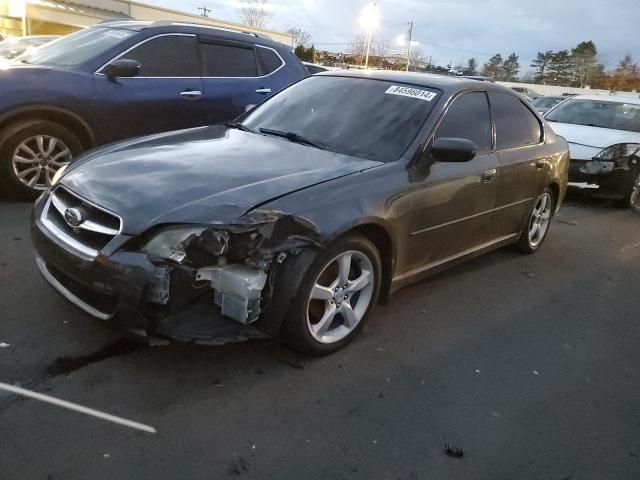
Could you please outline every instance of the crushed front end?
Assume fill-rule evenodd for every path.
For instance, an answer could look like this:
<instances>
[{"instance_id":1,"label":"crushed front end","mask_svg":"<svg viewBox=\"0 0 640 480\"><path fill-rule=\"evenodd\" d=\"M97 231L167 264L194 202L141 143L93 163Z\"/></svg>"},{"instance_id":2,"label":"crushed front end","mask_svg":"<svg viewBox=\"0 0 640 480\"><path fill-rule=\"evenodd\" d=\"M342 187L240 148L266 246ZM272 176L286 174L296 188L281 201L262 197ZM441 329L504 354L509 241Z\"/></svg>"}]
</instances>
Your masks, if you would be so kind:
<instances>
[{"instance_id":1,"label":"crushed front end","mask_svg":"<svg viewBox=\"0 0 640 480\"><path fill-rule=\"evenodd\" d=\"M635 181L640 173L640 144L630 143L623 143L610 146L602 150L596 155L590 159L571 159L569 179L572 184L584 184L597 186L601 195L605 195L613 199L626 200L630 195Z\"/></svg>"},{"instance_id":2,"label":"crushed front end","mask_svg":"<svg viewBox=\"0 0 640 480\"><path fill-rule=\"evenodd\" d=\"M253 211L232 224L186 225L160 225L137 237L123 234L121 217L77 195L63 186L58 186L37 202L33 212L32 237L38 255L36 262L43 276L60 294L85 311L123 332L155 342L170 339L207 344L220 344L265 336L265 332L274 333L273 322L278 323L277 317L264 322L263 314L268 308L277 313L286 310L270 304L283 301L282 295L275 301L279 273L304 252L322 246L318 229L305 219L280 212Z\"/></svg>"}]
</instances>

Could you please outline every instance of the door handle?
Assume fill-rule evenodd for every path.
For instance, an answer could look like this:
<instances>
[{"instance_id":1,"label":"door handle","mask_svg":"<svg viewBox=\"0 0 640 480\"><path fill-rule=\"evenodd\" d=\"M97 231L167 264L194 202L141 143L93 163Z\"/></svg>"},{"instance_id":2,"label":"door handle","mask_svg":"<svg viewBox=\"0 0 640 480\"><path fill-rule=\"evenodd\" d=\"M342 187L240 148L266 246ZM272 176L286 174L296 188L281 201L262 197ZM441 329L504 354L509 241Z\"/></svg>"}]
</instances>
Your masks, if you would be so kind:
<instances>
[{"instance_id":1,"label":"door handle","mask_svg":"<svg viewBox=\"0 0 640 480\"><path fill-rule=\"evenodd\" d=\"M489 183L494 181L497 174L497 169L493 168L495 169L490 169L483 172L481 176L481 181L484 183Z\"/></svg>"},{"instance_id":2,"label":"door handle","mask_svg":"<svg viewBox=\"0 0 640 480\"><path fill-rule=\"evenodd\" d=\"M273 91L269 88L260 88L256 90L255 89L255 93L268 94L272 92Z\"/></svg>"},{"instance_id":3,"label":"door handle","mask_svg":"<svg viewBox=\"0 0 640 480\"><path fill-rule=\"evenodd\" d=\"M536 169L540 170L544 168L547 164L548 163L544 160L537 160L535 163Z\"/></svg>"},{"instance_id":4,"label":"door handle","mask_svg":"<svg viewBox=\"0 0 640 480\"><path fill-rule=\"evenodd\" d=\"M180 92L181 96L189 98L193 98L202 96L202 91L198 90L187 90Z\"/></svg>"}]
</instances>

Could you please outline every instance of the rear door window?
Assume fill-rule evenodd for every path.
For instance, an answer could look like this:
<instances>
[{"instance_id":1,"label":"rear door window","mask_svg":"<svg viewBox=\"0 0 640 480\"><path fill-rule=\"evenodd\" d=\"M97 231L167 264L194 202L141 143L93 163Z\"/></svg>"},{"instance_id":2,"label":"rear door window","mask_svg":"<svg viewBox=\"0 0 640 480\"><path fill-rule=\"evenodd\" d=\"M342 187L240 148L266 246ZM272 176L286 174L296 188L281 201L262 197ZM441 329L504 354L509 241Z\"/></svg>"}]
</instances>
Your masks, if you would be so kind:
<instances>
[{"instance_id":1,"label":"rear door window","mask_svg":"<svg viewBox=\"0 0 640 480\"><path fill-rule=\"evenodd\" d=\"M253 46L247 46L218 43L205 43L201 43L201 48L204 67L204 77L254 77L258 76L258 65L255 51Z\"/></svg>"},{"instance_id":2,"label":"rear door window","mask_svg":"<svg viewBox=\"0 0 640 480\"><path fill-rule=\"evenodd\" d=\"M258 47L256 50L260 58L262 65L262 70L263 75L267 75L273 72L282 66L283 63L280 57L273 50L266 48Z\"/></svg>"},{"instance_id":3,"label":"rear door window","mask_svg":"<svg viewBox=\"0 0 640 480\"><path fill-rule=\"evenodd\" d=\"M535 115L523 104L521 99L514 95L500 92L489 92L490 99L492 107L496 129L496 144L497 150L502 150L537 144L541 141L542 132L540 123Z\"/></svg>"},{"instance_id":4,"label":"rear door window","mask_svg":"<svg viewBox=\"0 0 640 480\"><path fill-rule=\"evenodd\" d=\"M492 151L492 127L489 106L486 93L482 92L471 92L463 94L454 100L454 101L447 111L444 118L438 127L435 134L435 139L440 138L464 138L472 141L476 144L478 155Z\"/></svg>"},{"instance_id":5,"label":"rear door window","mask_svg":"<svg viewBox=\"0 0 640 480\"><path fill-rule=\"evenodd\" d=\"M120 58L135 60L141 64L140 77L200 77L200 69L197 57L197 41L194 35L163 35L144 42L125 54Z\"/></svg>"}]
</instances>

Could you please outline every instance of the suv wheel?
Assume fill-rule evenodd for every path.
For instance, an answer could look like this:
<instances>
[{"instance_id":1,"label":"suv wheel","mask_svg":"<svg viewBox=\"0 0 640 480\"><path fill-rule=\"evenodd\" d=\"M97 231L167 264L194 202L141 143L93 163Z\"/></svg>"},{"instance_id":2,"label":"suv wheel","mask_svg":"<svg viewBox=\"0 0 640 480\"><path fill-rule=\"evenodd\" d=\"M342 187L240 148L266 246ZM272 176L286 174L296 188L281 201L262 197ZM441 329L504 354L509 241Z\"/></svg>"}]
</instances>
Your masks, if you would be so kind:
<instances>
[{"instance_id":1,"label":"suv wheel","mask_svg":"<svg viewBox=\"0 0 640 480\"><path fill-rule=\"evenodd\" d=\"M549 229L555 206L554 194L550 188L546 188L544 192L535 200L533 207L529 214L518 243L518 249L524 253L532 253L538 250L545 239Z\"/></svg>"},{"instance_id":2,"label":"suv wheel","mask_svg":"<svg viewBox=\"0 0 640 480\"><path fill-rule=\"evenodd\" d=\"M0 184L5 191L14 197L28 200L35 199L40 193L51 185L51 181L57 170L71 161L73 157L82 152L83 146L76 136L64 127L56 123L44 120L32 120L14 124L5 129L0 136Z\"/></svg>"},{"instance_id":3,"label":"suv wheel","mask_svg":"<svg viewBox=\"0 0 640 480\"><path fill-rule=\"evenodd\" d=\"M637 213L640 213L640 171L635 179L629 199L629 205L631 209Z\"/></svg>"},{"instance_id":4,"label":"suv wheel","mask_svg":"<svg viewBox=\"0 0 640 480\"><path fill-rule=\"evenodd\" d=\"M370 311L375 304L380 290L381 264L379 253L373 244L362 235L349 235L337 241L326 250L319 254L307 273L292 304L283 328L283 336L290 346L303 353L315 355L323 355L336 351L351 341L364 325Z\"/></svg>"}]
</instances>

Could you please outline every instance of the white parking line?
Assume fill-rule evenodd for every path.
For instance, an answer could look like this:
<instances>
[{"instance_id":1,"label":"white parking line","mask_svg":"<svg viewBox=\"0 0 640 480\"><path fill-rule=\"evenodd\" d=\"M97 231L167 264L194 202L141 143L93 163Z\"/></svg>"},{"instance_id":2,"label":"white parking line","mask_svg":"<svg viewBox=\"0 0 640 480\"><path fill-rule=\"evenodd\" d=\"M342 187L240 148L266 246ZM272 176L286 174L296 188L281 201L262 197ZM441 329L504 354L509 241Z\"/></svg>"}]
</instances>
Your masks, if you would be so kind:
<instances>
[{"instance_id":1,"label":"white parking line","mask_svg":"<svg viewBox=\"0 0 640 480\"><path fill-rule=\"evenodd\" d=\"M9 392L55 405L64 408L95 417L132 428L144 431L150 433L157 433L154 427L119 417L63 400L47 395L35 392L8 384L0 382L0 390L4 390Z\"/></svg>"}]
</instances>

